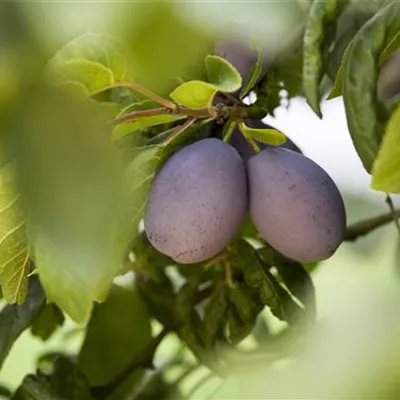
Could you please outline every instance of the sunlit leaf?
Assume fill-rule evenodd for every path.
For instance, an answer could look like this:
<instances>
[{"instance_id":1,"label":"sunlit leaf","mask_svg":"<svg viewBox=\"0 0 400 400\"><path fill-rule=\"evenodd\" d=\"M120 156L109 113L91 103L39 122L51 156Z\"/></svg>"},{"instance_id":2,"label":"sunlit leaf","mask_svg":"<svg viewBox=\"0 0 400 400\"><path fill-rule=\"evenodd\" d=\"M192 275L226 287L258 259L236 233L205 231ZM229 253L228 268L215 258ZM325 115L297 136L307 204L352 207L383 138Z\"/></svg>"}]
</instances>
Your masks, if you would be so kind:
<instances>
[{"instance_id":1,"label":"sunlit leaf","mask_svg":"<svg viewBox=\"0 0 400 400\"><path fill-rule=\"evenodd\" d=\"M198 109L207 107L211 104L214 97L218 90L212 85L206 82L200 81L189 81L177 87L170 95L171 98L179 104L191 108Z\"/></svg>"},{"instance_id":2,"label":"sunlit leaf","mask_svg":"<svg viewBox=\"0 0 400 400\"><path fill-rule=\"evenodd\" d=\"M270 145L277 146L284 144L286 141L285 135L278 131L274 129L261 129L251 128L247 126L242 122L239 126L240 131L245 135L262 143Z\"/></svg>"},{"instance_id":3,"label":"sunlit leaf","mask_svg":"<svg viewBox=\"0 0 400 400\"><path fill-rule=\"evenodd\" d=\"M55 84L65 84L65 82L76 82L84 86L87 91L90 95L101 91L108 87L114 83L114 78L111 70L100 63L83 59L72 59L74 60L63 61L52 66L50 78Z\"/></svg>"},{"instance_id":4,"label":"sunlit leaf","mask_svg":"<svg viewBox=\"0 0 400 400\"><path fill-rule=\"evenodd\" d=\"M7 302L11 304L15 303L22 304L25 300L28 289L28 276L30 267L28 246L26 240L26 221L20 209L19 200L19 195L15 186L13 166L7 165L0 170L0 273L0 285L2 289L3 295Z\"/></svg>"},{"instance_id":5,"label":"sunlit leaf","mask_svg":"<svg viewBox=\"0 0 400 400\"><path fill-rule=\"evenodd\" d=\"M234 92L240 88L242 84L242 79L239 73L234 66L224 59L218 56L212 55L208 55L205 60L207 73L209 82L219 91L231 93Z\"/></svg>"},{"instance_id":6,"label":"sunlit leaf","mask_svg":"<svg viewBox=\"0 0 400 400\"><path fill-rule=\"evenodd\" d=\"M380 191L392 193L400 193L400 108L397 108L393 114L386 128L386 131L377 157L374 163L372 171L372 188Z\"/></svg>"}]
</instances>

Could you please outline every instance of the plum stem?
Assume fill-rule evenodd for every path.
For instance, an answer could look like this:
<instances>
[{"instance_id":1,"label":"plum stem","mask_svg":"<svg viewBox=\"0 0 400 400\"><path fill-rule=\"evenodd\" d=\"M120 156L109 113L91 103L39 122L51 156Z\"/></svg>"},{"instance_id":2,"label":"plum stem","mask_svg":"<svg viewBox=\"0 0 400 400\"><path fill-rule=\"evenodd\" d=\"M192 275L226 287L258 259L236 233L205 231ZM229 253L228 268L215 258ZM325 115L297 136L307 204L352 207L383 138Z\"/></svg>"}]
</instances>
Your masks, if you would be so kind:
<instances>
[{"instance_id":1,"label":"plum stem","mask_svg":"<svg viewBox=\"0 0 400 400\"><path fill-rule=\"evenodd\" d=\"M223 142L228 144L230 141L233 133L237 127L237 122L233 120L231 120L224 126L223 135Z\"/></svg>"},{"instance_id":2,"label":"plum stem","mask_svg":"<svg viewBox=\"0 0 400 400\"><path fill-rule=\"evenodd\" d=\"M400 209L395 209L388 213L356 223L346 228L346 232L344 238L345 241L355 241L360 237L364 236L381 227L391 222L400 217Z\"/></svg>"},{"instance_id":3,"label":"plum stem","mask_svg":"<svg viewBox=\"0 0 400 400\"><path fill-rule=\"evenodd\" d=\"M256 154L260 153L260 151L261 151L259 147L256 143L251 137L247 135L242 132L243 135L252 148Z\"/></svg>"},{"instance_id":4,"label":"plum stem","mask_svg":"<svg viewBox=\"0 0 400 400\"><path fill-rule=\"evenodd\" d=\"M196 122L196 119L191 117L187 119L182 125L178 126L168 138L162 142L162 144L165 148L167 146L174 140L182 133Z\"/></svg>"}]
</instances>

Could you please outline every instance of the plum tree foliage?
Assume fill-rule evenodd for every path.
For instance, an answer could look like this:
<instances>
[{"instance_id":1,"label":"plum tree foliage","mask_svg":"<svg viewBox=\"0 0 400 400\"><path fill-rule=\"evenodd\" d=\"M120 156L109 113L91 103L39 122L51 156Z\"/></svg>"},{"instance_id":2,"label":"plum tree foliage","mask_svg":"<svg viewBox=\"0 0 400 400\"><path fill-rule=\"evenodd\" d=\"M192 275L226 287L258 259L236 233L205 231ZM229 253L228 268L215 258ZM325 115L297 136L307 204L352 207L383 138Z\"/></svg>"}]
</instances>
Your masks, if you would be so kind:
<instances>
[{"instance_id":1,"label":"plum tree foliage","mask_svg":"<svg viewBox=\"0 0 400 400\"><path fill-rule=\"evenodd\" d=\"M246 347L238 353L237 346L250 338L261 352L267 349L266 364L279 360L283 346L273 347L288 336L295 344L309 333L318 316L311 272L334 254L344 240L353 240L394 219L397 212L346 228L346 213L341 193L331 177L280 130L266 124L263 119L296 96L304 98L318 117L323 118L322 102L342 95L351 139L376 191L400 194L399 85L400 1L376 0L366 7L356 0L293 1L246 5L246 10L231 4L211 7L200 24L172 2L155 3L145 7L126 3L115 8L124 18L101 31L90 28L56 48L42 35L47 15L39 17L39 23L26 23L30 5L7 1L0 10L5 17L0 29L2 36L0 62L2 81L0 108L2 118L0 188L0 285L4 306L0 312L0 370L18 337L26 330L45 341L62 327L67 316L82 327L83 347L73 354L60 347L56 353L43 352L35 370L29 371L14 394L4 387L5 396L16 400L45 399L185 399L181 384L196 368L203 367L222 377L229 377L232 357L247 357ZM192 354L171 352L160 365L157 348L170 332ZM236 28L231 30L207 24L216 16ZM279 319L284 329L278 335L269 327ZM180 367L181 377L171 379L170 369ZM251 93L252 103L245 101Z\"/></svg>"}]
</instances>

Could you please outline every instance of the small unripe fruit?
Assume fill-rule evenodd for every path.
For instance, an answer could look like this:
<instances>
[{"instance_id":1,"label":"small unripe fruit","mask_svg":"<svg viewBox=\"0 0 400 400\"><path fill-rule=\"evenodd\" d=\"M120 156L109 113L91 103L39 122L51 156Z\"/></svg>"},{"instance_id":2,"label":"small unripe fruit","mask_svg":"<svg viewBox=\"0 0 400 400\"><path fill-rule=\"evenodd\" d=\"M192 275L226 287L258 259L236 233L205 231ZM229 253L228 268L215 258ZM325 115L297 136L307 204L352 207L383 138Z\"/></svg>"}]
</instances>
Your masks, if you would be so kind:
<instances>
[{"instance_id":1,"label":"small unripe fruit","mask_svg":"<svg viewBox=\"0 0 400 400\"><path fill-rule=\"evenodd\" d=\"M324 170L313 161L300 154L280 148L267 148L259 154L251 158L248 163L249 192L250 200L250 215L261 235L271 246L284 255L300 262L316 262L329 258L336 250L342 241L344 236L346 221L345 209L342 197L334 182Z\"/></svg>"},{"instance_id":2,"label":"small unripe fruit","mask_svg":"<svg viewBox=\"0 0 400 400\"><path fill-rule=\"evenodd\" d=\"M209 138L194 143L175 153L165 164L156 176L150 192L148 204L144 220L145 230L149 240L155 248L180 263L197 263L208 259L216 255L224 249L230 242L243 221L247 210L247 188L245 168L243 162L235 149L217 139Z\"/></svg>"}]
</instances>

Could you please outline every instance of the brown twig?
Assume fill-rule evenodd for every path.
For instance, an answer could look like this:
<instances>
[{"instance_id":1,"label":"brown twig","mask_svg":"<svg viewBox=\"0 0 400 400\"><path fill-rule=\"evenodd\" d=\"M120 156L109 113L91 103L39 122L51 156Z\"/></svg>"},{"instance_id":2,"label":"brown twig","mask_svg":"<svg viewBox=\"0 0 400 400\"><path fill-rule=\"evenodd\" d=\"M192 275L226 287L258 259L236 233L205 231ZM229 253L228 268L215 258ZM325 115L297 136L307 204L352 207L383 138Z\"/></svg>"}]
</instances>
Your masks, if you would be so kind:
<instances>
[{"instance_id":1,"label":"brown twig","mask_svg":"<svg viewBox=\"0 0 400 400\"><path fill-rule=\"evenodd\" d=\"M177 106L175 103L169 100L163 98L159 96L150 90L144 87L137 83L124 81L120 81L122 82L115 82L112 86L111 84L110 88L121 87L127 87L137 92L142 94L150 99L170 110L176 110Z\"/></svg>"},{"instance_id":2,"label":"brown twig","mask_svg":"<svg viewBox=\"0 0 400 400\"><path fill-rule=\"evenodd\" d=\"M168 145L183 132L191 126L196 122L196 119L194 118L188 118L182 125L178 126L172 134L165 140L162 143L163 146L167 146Z\"/></svg>"},{"instance_id":3,"label":"brown twig","mask_svg":"<svg viewBox=\"0 0 400 400\"><path fill-rule=\"evenodd\" d=\"M141 118L146 117L171 114L172 113L168 110L164 108L157 108L155 109L149 109L136 111L129 113L126 114L111 121L112 126L113 125L118 125L126 122L130 122Z\"/></svg>"},{"instance_id":4,"label":"brown twig","mask_svg":"<svg viewBox=\"0 0 400 400\"><path fill-rule=\"evenodd\" d=\"M390 212L367 220L356 223L348 227L345 234L344 241L355 241L360 237L364 236L377 229L389 223L394 221L395 219L400 217L400 209L395 209Z\"/></svg>"}]
</instances>

